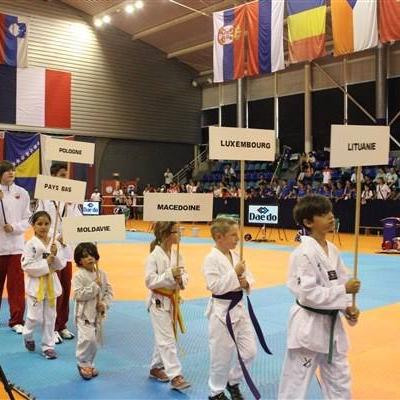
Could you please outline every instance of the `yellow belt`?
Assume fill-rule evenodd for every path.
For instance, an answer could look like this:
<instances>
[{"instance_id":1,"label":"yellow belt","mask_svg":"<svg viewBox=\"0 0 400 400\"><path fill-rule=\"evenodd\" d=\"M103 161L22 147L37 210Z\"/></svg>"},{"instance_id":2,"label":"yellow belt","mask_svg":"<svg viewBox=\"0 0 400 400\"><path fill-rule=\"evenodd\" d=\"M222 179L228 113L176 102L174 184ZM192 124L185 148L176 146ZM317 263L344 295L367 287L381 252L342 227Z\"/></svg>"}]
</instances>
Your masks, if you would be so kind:
<instances>
[{"instance_id":1,"label":"yellow belt","mask_svg":"<svg viewBox=\"0 0 400 400\"><path fill-rule=\"evenodd\" d=\"M39 286L38 291L36 297L39 303L45 299L46 292L49 303L50 307L55 307L56 303L56 299L54 291L54 287L52 273L49 273L49 274L39 277Z\"/></svg>"},{"instance_id":2,"label":"yellow belt","mask_svg":"<svg viewBox=\"0 0 400 400\"><path fill-rule=\"evenodd\" d=\"M186 333L186 330L183 319L183 316L180 309L180 301L181 299L179 294L179 290L170 289L166 288L161 288L157 289L153 289L152 292L159 295L169 298L171 302L172 306L172 320L174 333L176 340L178 333L178 325L182 333Z\"/></svg>"}]
</instances>

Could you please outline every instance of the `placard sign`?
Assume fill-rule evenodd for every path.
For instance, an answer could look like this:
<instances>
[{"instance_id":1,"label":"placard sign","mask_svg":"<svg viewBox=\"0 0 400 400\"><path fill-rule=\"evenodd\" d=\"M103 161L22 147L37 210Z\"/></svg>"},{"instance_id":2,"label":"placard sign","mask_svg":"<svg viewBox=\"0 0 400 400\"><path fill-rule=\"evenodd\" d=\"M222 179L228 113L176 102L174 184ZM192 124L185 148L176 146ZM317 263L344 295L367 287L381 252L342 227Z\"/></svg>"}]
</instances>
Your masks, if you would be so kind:
<instances>
[{"instance_id":1,"label":"placard sign","mask_svg":"<svg viewBox=\"0 0 400 400\"><path fill-rule=\"evenodd\" d=\"M94 164L94 158L95 144L91 143L69 140L50 138L46 143L45 153L44 155L46 160L50 160L59 161L80 163L87 164Z\"/></svg>"},{"instance_id":2,"label":"placard sign","mask_svg":"<svg viewBox=\"0 0 400 400\"><path fill-rule=\"evenodd\" d=\"M143 220L150 221L212 221L213 203L213 194L202 194L198 193L190 194L180 194L176 193L172 194L168 193L144 193L144 203Z\"/></svg>"},{"instance_id":3,"label":"placard sign","mask_svg":"<svg viewBox=\"0 0 400 400\"><path fill-rule=\"evenodd\" d=\"M389 138L390 128L386 126L340 125L331 125L330 167L347 167L360 166L383 165L387 165L389 161Z\"/></svg>"},{"instance_id":4,"label":"placard sign","mask_svg":"<svg viewBox=\"0 0 400 400\"><path fill-rule=\"evenodd\" d=\"M209 127L209 158L217 160L242 160L265 161L274 161L276 150L276 139L274 130L267 130L240 128L214 127Z\"/></svg>"},{"instance_id":5,"label":"placard sign","mask_svg":"<svg viewBox=\"0 0 400 400\"><path fill-rule=\"evenodd\" d=\"M88 241L92 242L107 241L124 241L126 236L125 225L125 219L124 215L104 215L106 216L76 217L69 217L63 218L62 230L63 238L67 243L87 242Z\"/></svg>"},{"instance_id":6,"label":"placard sign","mask_svg":"<svg viewBox=\"0 0 400 400\"><path fill-rule=\"evenodd\" d=\"M42 200L48 200L61 201L75 203L83 203L86 191L86 182L67 179L43 175L38 175L36 180L35 193L34 198Z\"/></svg>"}]
</instances>

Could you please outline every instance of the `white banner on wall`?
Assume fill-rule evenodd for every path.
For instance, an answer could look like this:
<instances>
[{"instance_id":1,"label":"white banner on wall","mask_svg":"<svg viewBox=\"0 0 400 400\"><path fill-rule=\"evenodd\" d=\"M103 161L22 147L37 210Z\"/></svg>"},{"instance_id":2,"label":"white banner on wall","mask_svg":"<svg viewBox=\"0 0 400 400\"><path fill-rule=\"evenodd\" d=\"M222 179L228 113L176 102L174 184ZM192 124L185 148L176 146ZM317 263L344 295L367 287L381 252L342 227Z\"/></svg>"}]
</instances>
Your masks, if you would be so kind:
<instances>
[{"instance_id":1,"label":"white banner on wall","mask_svg":"<svg viewBox=\"0 0 400 400\"><path fill-rule=\"evenodd\" d=\"M213 203L213 194L204 194L196 193L192 194L164 193L144 193L144 203L143 220L148 221L212 221Z\"/></svg>"},{"instance_id":2,"label":"white banner on wall","mask_svg":"<svg viewBox=\"0 0 400 400\"><path fill-rule=\"evenodd\" d=\"M390 128L386 126L339 125L331 125L331 132L330 159L330 167L349 167L360 166L387 165L389 161L390 137Z\"/></svg>"},{"instance_id":3,"label":"white banner on wall","mask_svg":"<svg viewBox=\"0 0 400 400\"><path fill-rule=\"evenodd\" d=\"M238 160L261 161L274 161L276 150L276 139L274 130L267 130L240 128L214 127L209 127L209 158L216 160Z\"/></svg>"}]
</instances>

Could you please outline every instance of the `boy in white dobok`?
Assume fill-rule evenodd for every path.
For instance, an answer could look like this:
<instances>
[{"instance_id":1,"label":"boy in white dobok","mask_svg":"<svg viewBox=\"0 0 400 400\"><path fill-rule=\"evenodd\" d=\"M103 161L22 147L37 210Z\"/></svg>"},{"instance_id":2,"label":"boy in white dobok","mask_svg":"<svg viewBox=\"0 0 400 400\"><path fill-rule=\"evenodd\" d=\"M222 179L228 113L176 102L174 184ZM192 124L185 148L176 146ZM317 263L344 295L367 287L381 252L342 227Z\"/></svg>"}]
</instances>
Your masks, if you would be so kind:
<instances>
[{"instance_id":1,"label":"boy in white dobok","mask_svg":"<svg viewBox=\"0 0 400 400\"><path fill-rule=\"evenodd\" d=\"M224 400L228 399L224 392L226 388L232 399L237 400L244 399L239 388L239 384L256 355L257 349L254 329L243 300L243 291L249 292L254 280L253 276L237 253L233 251L239 242L239 232L238 225L233 219L225 218L217 218L211 226L211 234L215 242L215 246L204 260L203 269L208 289L213 293L207 307L206 314L209 320L209 339L210 361L209 383L210 393L209 399L216 400ZM253 383L248 375L247 381L252 392L258 393L257 389L252 387ZM236 341L238 354L236 354L232 333ZM241 366L239 359L243 362Z\"/></svg>"},{"instance_id":2,"label":"boy in white dobok","mask_svg":"<svg viewBox=\"0 0 400 400\"><path fill-rule=\"evenodd\" d=\"M284 363L279 390L278 399L305 399L311 379L319 366L323 395L325 399L351 399L351 384L349 363L347 358L348 342L339 314L341 311L350 325L356 325L359 315L359 310L351 305L351 295L359 291L361 281L350 279L336 246L326 240L326 235L334 228L334 218L331 201L322 196L305 196L296 205L293 212L295 221L307 229L309 236L302 236L300 245L295 249L290 258L289 267L288 287L297 300L290 310L287 344L288 348Z\"/></svg>"}]
</instances>

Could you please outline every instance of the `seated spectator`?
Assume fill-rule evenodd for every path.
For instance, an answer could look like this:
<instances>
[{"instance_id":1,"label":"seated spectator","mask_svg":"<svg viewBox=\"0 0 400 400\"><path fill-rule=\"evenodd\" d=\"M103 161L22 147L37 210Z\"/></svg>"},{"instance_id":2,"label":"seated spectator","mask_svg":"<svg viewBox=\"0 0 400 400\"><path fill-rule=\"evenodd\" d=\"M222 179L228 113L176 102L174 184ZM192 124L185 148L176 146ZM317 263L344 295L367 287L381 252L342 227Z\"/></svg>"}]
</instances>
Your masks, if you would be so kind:
<instances>
[{"instance_id":1,"label":"seated spectator","mask_svg":"<svg viewBox=\"0 0 400 400\"><path fill-rule=\"evenodd\" d=\"M363 186L361 196L361 204L365 204L368 202L366 201L372 200L375 196L373 189L372 189L370 184L366 184L366 182Z\"/></svg>"},{"instance_id":2,"label":"seated spectator","mask_svg":"<svg viewBox=\"0 0 400 400\"><path fill-rule=\"evenodd\" d=\"M281 180L280 186L281 188L279 192L279 199L287 199L290 193L290 188L288 184L287 180Z\"/></svg>"},{"instance_id":3,"label":"seated spectator","mask_svg":"<svg viewBox=\"0 0 400 400\"><path fill-rule=\"evenodd\" d=\"M95 187L93 192L90 197L90 200L96 202L101 202L102 198L98 188L96 187Z\"/></svg>"},{"instance_id":4,"label":"seated spectator","mask_svg":"<svg viewBox=\"0 0 400 400\"><path fill-rule=\"evenodd\" d=\"M386 177L386 175L384 171L383 168L379 168L374 180L374 183L378 183L378 181L381 177L384 181Z\"/></svg>"},{"instance_id":5,"label":"seated spectator","mask_svg":"<svg viewBox=\"0 0 400 400\"><path fill-rule=\"evenodd\" d=\"M223 170L223 183L224 181L225 185L229 185L231 183L235 183L236 181L236 175L235 171L231 165L232 164L226 164Z\"/></svg>"},{"instance_id":6,"label":"seated spectator","mask_svg":"<svg viewBox=\"0 0 400 400\"><path fill-rule=\"evenodd\" d=\"M323 178L322 183L324 184L328 184L331 179L331 171L328 166L325 166L322 173Z\"/></svg>"},{"instance_id":7,"label":"seated spectator","mask_svg":"<svg viewBox=\"0 0 400 400\"><path fill-rule=\"evenodd\" d=\"M331 198L332 196L332 190L330 185L328 184L323 184L321 195L325 196L326 197Z\"/></svg>"},{"instance_id":8,"label":"seated spectator","mask_svg":"<svg viewBox=\"0 0 400 400\"><path fill-rule=\"evenodd\" d=\"M356 171L355 169L352 173L350 180L352 184L356 183ZM362 172L361 173L361 182L364 182L364 176Z\"/></svg>"},{"instance_id":9,"label":"seated spectator","mask_svg":"<svg viewBox=\"0 0 400 400\"><path fill-rule=\"evenodd\" d=\"M376 198L379 200L387 200L391 192L391 190L387 184L386 185L385 181L383 177L379 177L381 178L378 178L376 188Z\"/></svg>"},{"instance_id":10,"label":"seated spectator","mask_svg":"<svg viewBox=\"0 0 400 400\"><path fill-rule=\"evenodd\" d=\"M297 190L297 198L301 198L305 196L306 194L306 189L305 185L301 182L299 182Z\"/></svg>"},{"instance_id":11,"label":"seated spectator","mask_svg":"<svg viewBox=\"0 0 400 400\"><path fill-rule=\"evenodd\" d=\"M344 197L344 190L342 182L338 181L334 186L333 189L333 197L335 200L337 202L343 199Z\"/></svg>"},{"instance_id":12,"label":"seated spectator","mask_svg":"<svg viewBox=\"0 0 400 400\"><path fill-rule=\"evenodd\" d=\"M347 180L345 184L343 198L343 200L348 200L354 198L354 190L353 186L349 180Z\"/></svg>"},{"instance_id":13,"label":"seated spectator","mask_svg":"<svg viewBox=\"0 0 400 400\"><path fill-rule=\"evenodd\" d=\"M390 167L388 171L385 176L387 184L388 185L390 189L394 189L398 180L398 176L394 168L395 167Z\"/></svg>"}]
</instances>

